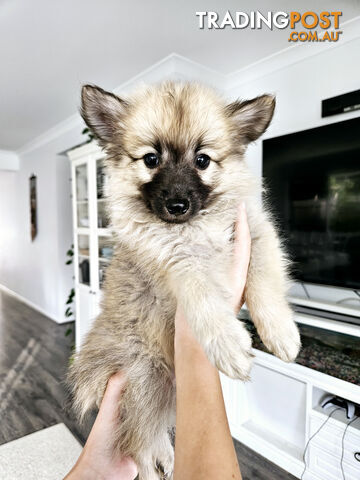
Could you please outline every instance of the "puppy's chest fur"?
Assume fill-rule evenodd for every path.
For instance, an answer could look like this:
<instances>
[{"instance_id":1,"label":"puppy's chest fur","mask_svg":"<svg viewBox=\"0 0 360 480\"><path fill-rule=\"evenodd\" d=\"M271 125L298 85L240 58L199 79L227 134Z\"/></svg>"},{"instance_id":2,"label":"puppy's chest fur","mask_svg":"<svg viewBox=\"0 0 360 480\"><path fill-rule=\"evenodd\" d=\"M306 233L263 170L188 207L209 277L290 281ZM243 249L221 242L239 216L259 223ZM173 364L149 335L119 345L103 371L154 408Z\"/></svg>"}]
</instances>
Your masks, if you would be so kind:
<instances>
[{"instance_id":1,"label":"puppy's chest fur","mask_svg":"<svg viewBox=\"0 0 360 480\"><path fill-rule=\"evenodd\" d=\"M225 222L205 222L205 226L165 228L155 229L142 227L142 232L133 232L132 236L125 235L126 241L119 242L116 246L113 258L107 270L102 303L102 313L96 321L116 342L119 348L127 351L126 358L130 359L137 355L148 355L168 368L173 369L173 353L174 319L176 308L176 301L170 287L165 265L171 264L173 269L178 271L179 280L184 269L193 269L194 276L199 274L199 268L203 274L216 279L222 289L230 291L229 273L232 254L233 223L227 218ZM141 243L136 243L135 238L141 238ZM196 297L196 288L193 293Z\"/></svg>"}]
</instances>

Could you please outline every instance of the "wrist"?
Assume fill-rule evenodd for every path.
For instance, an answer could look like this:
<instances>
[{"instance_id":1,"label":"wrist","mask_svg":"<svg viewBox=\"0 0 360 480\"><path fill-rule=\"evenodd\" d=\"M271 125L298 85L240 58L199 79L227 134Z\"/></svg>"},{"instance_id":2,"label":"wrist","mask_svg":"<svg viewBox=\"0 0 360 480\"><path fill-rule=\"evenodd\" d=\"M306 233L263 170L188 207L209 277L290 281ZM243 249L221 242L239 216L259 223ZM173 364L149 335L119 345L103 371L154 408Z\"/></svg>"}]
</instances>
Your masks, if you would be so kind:
<instances>
[{"instance_id":1,"label":"wrist","mask_svg":"<svg viewBox=\"0 0 360 480\"><path fill-rule=\"evenodd\" d=\"M86 449L86 445L83 451L78 460L73 468L65 478L64 480L104 480L105 478L103 474L93 468L93 465L89 464L84 455Z\"/></svg>"},{"instance_id":2,"label":"wrist","mask_svg":"<svg viewBox=\"0 0 360 480\"><path fill-rule=\"evenodd\" d=\"M192 333L180 331L175 332L174 344L175 358L180 355L182 355L185 353L195 355L204 354L203 349L199 343L195 338Z\"/></svg>"}]
</instances>

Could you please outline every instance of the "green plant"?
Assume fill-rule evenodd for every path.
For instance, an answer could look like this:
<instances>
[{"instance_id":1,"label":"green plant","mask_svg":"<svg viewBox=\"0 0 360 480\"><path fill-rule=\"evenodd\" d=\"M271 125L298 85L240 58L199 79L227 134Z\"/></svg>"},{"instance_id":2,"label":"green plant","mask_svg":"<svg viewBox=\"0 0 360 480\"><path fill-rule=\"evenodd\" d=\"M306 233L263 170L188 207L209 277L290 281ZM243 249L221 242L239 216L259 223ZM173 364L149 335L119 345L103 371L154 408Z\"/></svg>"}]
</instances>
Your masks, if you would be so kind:
<instances>
[{"instance_id":1,"label":"green plant","mask_svg":"<svg viewBox=\"0 0 360 480\"><path fill-rule=\"evenodd\" d=\"M75 359L75 355L76 353L75 349L75 345L72 345L71 348L71 354L68 360L68 366L71 366L73 363Z\"/></svg>"},{"instance_id":2,"label":"green plant","mask_svg":"<svg viewBox=\"0 0 360 480\"><path fill-rule=\"evenodd\" d=\"M90 143L95 137L92 132L91 132L89 128L88 129L87 127L83 129L82 134L87 135L88 137L88 143Z\"/></svg>"},{"instance_id":3,"label":"green plant","mask_svg":"<svg viewBox=\"0 0 360 480\"><path fill-rule=\"evenodd\" d=\"M75 290L76 289L72 288L67 298L65 305L66 305L65 316L65 317L69 319L69 321L74 320L75 320L74 316L74 312L72 307L73 305L75 294ZM73 263L74 251L74 245L71 245L70 249L66 252L66 255L67 259L65 263L66 265L70 265ZM65 333L65 336L69 336L72 331L71 327L70 329L69 327Z\"/></svg>"}]
</instances>

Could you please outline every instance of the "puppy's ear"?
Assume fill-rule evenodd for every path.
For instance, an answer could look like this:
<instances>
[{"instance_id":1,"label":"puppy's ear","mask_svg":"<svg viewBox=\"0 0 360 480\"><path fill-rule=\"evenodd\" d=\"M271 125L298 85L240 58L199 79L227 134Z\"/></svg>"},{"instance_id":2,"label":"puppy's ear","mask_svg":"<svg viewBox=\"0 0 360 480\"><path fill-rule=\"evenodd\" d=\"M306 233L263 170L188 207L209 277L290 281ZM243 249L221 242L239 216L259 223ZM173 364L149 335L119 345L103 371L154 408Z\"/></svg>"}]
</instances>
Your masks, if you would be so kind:
<instances>
[{"instance_id":1,"label":"puppy's ear","mask_svg":"<svg viewBox=\"0 0 360 480\"><path fill-rule=\"evenodd\" d=\"M129 104L111 92L107 92L99 87L85 84L82 88L81 99L81 107L80 112L86 124L99 140L104 144L111 142L121 133L122 127L122 120Z\"/></svg>"},{"instance_id":2,"label":"puppy's ear","mask_svg":"<svg viewBox=\"0 0 360 480\"><path fill-rule=\"evenodd\" d=\"M236 101L226 106L226 114L233 120L237 138L243 143L247 144L254 141L264 133L269 125L274 113L275 105L275 96L265 94L250 100L242 101Z\"/></svg>"}]
</instances>

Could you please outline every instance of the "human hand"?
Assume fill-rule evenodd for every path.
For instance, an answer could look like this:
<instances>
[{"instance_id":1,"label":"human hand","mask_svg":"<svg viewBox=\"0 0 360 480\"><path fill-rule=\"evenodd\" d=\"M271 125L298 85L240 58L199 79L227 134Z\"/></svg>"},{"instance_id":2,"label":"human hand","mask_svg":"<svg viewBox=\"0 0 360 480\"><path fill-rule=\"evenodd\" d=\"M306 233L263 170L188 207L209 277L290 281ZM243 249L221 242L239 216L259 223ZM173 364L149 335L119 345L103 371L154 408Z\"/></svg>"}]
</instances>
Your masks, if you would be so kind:
<instances>
[{"instance_id":1,"label":"human hand","mask_svg":"<svg viewBox=\"0 0 360 480\"><path fill-rule=\"evenodd\" d=\"M238 208L237 220L235 226L234 255L234 260L232 274L233 296L233 306L236 315L244 302L244 294L250 258L251 246L251 239L249 227L247 220L246 208L243 201Z\"/></svg>"},{"instance_id":2,"label":"human hand","mask_svg":"<svg viewBox=\"0 0 360 480\"><path fill-rule=\"evenodd\" d=\"M118 423L118 407L122 392L125 386L126 380L122 373L118 372L110 378L96 419L92 429L82 452L77 462L71 471L63 480L134 480L137 474L137 468L135 462L129 457L116 456L114 457L109 447L109 442Z\"/></svg>"}]
</instances>

